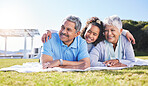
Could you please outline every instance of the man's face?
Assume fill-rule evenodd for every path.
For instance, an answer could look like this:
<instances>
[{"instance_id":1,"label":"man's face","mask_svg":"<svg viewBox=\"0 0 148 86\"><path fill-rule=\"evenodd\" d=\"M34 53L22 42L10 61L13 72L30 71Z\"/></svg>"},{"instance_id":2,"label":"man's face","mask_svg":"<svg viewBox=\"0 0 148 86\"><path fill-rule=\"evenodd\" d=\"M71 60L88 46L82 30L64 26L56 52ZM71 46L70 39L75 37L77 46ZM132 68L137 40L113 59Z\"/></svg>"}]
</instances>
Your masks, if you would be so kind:
<instances>
[{"instance_id":1,"label":"man's face","mask_svg":"<svg viewBox=\"0 0 148 86\"><path fill-rule=\"evenodd\" d=\"M76 32L75 25L76 24L70 21L66 21L65 20L64 25L61 26L61 30L59 31L59 35L60 39L64 42L63 43L69 46L73 41L75 37L79 36L78 35Z\"/></svg>"}]
</instances>

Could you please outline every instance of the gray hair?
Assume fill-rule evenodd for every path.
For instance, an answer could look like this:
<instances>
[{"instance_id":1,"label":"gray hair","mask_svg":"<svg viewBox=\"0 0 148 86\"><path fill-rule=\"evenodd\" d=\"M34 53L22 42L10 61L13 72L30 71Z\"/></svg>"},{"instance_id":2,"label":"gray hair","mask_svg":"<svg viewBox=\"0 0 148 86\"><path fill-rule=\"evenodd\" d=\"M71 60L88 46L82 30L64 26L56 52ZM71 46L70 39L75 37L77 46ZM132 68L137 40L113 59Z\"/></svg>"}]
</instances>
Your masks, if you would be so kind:
<instances>
[{"instance_id":1,"label":"gray hair","mask_svg":"<svg viewBox=\"0 0 148 86\"><path fill-rule=\"evenodd\" d=\"M115 26L120 30L122 27L122 22L120 18L116 15L112 15L114 16L110 16L104 19L104 22L103 22L105 26L107 25L111 25Z\"/></svg>"},{"instance_id":2,"label":"gray hair","mask_svg":"<svg viewBox=\"0 0 148 86\"><path fill-rule=\"evenodd\" d=\"M79 17L73 16L71 15L67 17L64 19L64 23L66 21L70 21L76 24L75 25L76 32L80 31L81 27L81 22Z\"/></svg>"}]
</instances>

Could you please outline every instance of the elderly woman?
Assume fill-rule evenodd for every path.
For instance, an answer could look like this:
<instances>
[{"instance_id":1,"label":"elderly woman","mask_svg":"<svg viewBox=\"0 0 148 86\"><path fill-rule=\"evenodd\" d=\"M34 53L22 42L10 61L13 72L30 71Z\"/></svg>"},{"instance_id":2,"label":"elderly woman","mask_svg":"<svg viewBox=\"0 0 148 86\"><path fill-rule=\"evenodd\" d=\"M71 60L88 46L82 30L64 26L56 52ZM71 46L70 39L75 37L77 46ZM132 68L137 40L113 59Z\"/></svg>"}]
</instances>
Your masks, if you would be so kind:
<instances>
[{"instance_id":1,"label":"elderly woman","mask_svg":"<svg viewBox=\"0 0 148 86\"><path fill-rule=\"evenodd\" d=\"M130 64L135 61L135 57L132 45L126 38L125 36L121 35L123 29L122 28L122 23L119 17L117 16L111 16L107 18L104 21L105 29L104 27L104 31L105 39L107 40L102 41L99 43L98 43L96 47L94 47L90 53L91 66L95 67L97 66L101 66L106 67L104 66L111 67L124 67L129 66L127 67L131 66Z\"/></svg>"}]
</instances>

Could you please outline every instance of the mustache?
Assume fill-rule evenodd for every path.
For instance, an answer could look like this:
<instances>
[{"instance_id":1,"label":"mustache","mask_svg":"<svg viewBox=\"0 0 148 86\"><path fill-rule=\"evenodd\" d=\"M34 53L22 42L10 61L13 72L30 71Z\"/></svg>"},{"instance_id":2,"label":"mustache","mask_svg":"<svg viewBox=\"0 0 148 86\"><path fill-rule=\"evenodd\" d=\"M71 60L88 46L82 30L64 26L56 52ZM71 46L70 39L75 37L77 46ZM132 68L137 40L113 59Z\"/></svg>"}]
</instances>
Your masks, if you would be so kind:
<instances>
[{"instance_id":1,"label":"mustache","mask_svg":"<svg viewBox=\"0 0 148 86\"><path fill-rule=\"evenodd\" d=\"M67 35L64 33L60 33L60 35L64 35L68 37L70 36L68 35Z\"/></svg>"}]
</instances>

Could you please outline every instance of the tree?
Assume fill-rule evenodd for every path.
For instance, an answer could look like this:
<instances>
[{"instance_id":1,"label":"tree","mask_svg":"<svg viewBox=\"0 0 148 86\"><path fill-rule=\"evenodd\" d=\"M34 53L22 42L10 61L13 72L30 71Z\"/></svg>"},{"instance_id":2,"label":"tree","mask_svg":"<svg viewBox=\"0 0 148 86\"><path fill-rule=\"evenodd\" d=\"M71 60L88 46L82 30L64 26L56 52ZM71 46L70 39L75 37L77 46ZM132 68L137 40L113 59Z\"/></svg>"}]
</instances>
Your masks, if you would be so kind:
<instances>
[{"instance_id":1,"label":"tree","mask_svg":"<svg viewBox=\"0 0 148 86\"><path fill-rule=\"evenodd\" d=\"M133 35L136 40L136 44L133 46L135 50L140 51L148 52L148 22L143 21L139 21L127 20L122 20L123 26L123 28L129 30Z\"/></svg>"}]
</instances>

